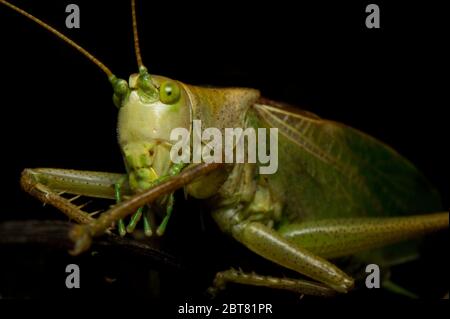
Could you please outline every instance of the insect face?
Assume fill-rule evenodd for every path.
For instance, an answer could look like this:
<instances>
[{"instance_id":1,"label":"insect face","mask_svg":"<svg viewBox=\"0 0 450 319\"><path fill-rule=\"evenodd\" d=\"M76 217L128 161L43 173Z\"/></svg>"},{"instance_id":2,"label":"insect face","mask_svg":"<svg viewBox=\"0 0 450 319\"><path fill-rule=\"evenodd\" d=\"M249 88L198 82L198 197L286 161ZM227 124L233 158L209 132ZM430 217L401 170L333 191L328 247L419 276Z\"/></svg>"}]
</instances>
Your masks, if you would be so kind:
<instances>
[{"instance_id":1,"label":"insect face","mask_svg":"<svg viewBox=\"0 0 450 319\"><path fill-rule=\"evenodd\" d=\"M176 81L160 76L151 76L144 71L130 76L128 88L122 91L120 95L115 94L115 103L120 99L118 125L118 138L129 175L130 186L135 190L142 190L147 189L152 181L158 177L167 173L172 163L170 159L170 150L172 146L170 139L170 134L173 128L185 128L190 131L191 121L191 109L188 96L181 84Z\"/></svg>"}]
</instances>

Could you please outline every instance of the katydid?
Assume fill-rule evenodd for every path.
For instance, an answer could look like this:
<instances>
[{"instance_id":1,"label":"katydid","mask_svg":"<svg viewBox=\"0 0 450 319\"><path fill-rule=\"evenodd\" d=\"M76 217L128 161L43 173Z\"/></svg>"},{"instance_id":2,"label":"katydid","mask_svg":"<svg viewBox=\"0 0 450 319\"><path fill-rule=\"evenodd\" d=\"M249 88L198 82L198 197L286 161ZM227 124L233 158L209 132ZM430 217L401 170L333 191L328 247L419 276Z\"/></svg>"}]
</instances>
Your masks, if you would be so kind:
<instances>
[{"instance_id":1,"label":"katydid","mask_svg":"<svg viewBox=\"0 0 450 319\"><path fill-rule=\"evenodd\" d=\"M278 278L231 270L218 273L210 290L213 294L231 282L290 290L301 294L322 295L347 292L354 287L354 279L329 260L354 254L364 263L396 263L384 255L390 246L435 231L448 228L448 212L442 211L439 195L415 167L391 148L355 129L261 97L259 90L243 88L209 88L190 85L161 76L151 75L143 64L139 47L134 0L131 1L135 50L139 72L131 75L128 82L115 76L105 65L84 49L47 24L4 0L0 0L5 5L32 20L66 42L88 58L105 73L113 88L113 100L118 110L118 134L127 174L40 168L23 170L21 180L22 188L43 202L55 206L77 223L69 234L75 243L72 253L77 254L89 249L92 237L101 235L115 225L121 235L132 232L141 220L147 236L162 235L167 227L174 205L173 192L182 187L189 196L205 200L220 229L260 256L309 278ZM196 164L174 163L169 156L174 142L169 136L172 129L183 128L192 131L193 120L200 120L206 126L223 130L227 128L278 128L279 168L274 175L259 174L260 163L206 163ZM118 204L95 218L59 194L62 193L92 197L115 199ZM398 251L394 258L399 260L416 248L412 244L409 249ZM155 211L164 212L160 226L153 225ZM124 219L131 215L127 226Z\"/></svg>"}]
</instances>

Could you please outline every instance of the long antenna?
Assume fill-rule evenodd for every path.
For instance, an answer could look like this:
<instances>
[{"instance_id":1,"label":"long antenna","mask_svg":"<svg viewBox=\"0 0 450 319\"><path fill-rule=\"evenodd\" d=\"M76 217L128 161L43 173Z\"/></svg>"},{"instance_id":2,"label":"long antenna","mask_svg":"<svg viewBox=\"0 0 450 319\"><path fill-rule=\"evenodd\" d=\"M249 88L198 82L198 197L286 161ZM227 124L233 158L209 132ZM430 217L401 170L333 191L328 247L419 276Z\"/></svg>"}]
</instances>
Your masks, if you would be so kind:
<instances>
[{"instance_id":1,"label":"long antenna","mask_svg":"<svg viewBox=\"0 0 450 319\"><path fill-rule=\"evenodd\" d=\"M0 4L1 3L7 6L22 15L28 18L49 31L56 36L65 42L73 47L79 52L85 56L92 62L100 68L110 79L114 76L110 69L107 67L90 53L72 40L46 23L23 10L4 0L0 0Z\"/></svg>"},{"instance_id":2,"label":"long antenna","mask_svg":"<svg viewBox=\"0 0 450 319\"><path fill-rule=\"evenodd\" d=\"M133 29L134 43L136 58L139 69L140 70L143 68L145 68L143 64L140 50L138 33L137 24L135 4L135 0L131 0L132 14L132 23Z\"/></svg>"}]
</instances>

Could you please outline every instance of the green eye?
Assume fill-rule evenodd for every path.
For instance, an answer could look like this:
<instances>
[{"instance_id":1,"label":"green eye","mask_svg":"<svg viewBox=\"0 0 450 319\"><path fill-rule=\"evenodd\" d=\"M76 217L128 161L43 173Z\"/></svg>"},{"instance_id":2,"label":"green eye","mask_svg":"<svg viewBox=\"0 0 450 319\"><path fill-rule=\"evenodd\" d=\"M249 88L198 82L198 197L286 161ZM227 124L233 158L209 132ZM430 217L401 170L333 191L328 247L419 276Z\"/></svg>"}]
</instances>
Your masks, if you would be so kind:
<instances>
[{"instance_id":1,"label":"green eye","mask_svg":"<svg viewBox=\"0 0 450 319\"><path fill-rule=\"evenodd\" d=\"M179 86L174 82L168 81L162 84L159 91L161 103L162 102L165 104L173 104L179 101L181 93Z\"/></svg>"}]
</instances>

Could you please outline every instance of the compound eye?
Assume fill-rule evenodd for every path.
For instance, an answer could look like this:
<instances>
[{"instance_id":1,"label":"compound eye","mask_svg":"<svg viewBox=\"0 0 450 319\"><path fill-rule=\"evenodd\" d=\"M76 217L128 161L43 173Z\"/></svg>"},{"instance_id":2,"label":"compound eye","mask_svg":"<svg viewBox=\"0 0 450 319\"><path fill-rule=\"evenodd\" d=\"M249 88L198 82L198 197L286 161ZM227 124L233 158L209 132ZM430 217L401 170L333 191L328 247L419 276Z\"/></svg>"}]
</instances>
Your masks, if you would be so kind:
<instances>
[{"instance_id":1,"label":"compound eye","mask_svg":"<svg viewBox=\"0 0 450 319\"><path fill-rule=\"evenodd\" d=\"M181 92L179 86L175 82L169 81L165 81L161 86L159 92L161 102L165 104L173 104L179 101L181 94Z\"/></svg>"}]
</instances>

